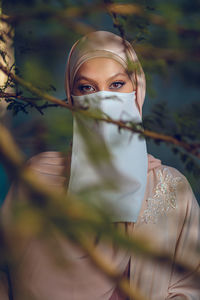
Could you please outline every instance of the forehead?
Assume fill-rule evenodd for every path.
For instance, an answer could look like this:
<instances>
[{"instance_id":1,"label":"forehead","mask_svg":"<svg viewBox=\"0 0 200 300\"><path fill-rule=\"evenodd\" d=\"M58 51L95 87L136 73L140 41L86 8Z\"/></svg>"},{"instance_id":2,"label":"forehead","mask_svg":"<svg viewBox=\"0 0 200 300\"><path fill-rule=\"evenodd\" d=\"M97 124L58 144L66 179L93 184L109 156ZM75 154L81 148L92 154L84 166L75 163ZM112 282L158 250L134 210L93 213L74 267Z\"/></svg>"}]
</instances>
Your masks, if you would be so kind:
<instances>
[{"instance_id":1,"label":"forehead","mask_svg":"<svg viewBox=\"0 0 200 300\"><path fill-rule=\"evenodd\" d=\"M126 71L124 67L117 61L111 58L99 57L97 58L93 58L88 60L82 64L77 72L76 77L81 75L94 76L99 76L103 74L106 76L106 75L110 75L109 76L117 72L121 72L126 74Z\"/></svg>"}]
</instances>

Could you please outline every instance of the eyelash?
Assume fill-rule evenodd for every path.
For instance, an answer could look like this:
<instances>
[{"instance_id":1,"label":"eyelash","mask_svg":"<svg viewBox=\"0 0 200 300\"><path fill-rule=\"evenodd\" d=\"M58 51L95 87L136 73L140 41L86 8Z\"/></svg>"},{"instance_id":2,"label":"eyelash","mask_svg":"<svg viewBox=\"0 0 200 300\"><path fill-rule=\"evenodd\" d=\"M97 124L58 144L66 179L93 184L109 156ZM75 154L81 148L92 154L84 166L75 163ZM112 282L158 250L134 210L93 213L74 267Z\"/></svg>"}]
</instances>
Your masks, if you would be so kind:
<instances>
[{"instance_id":1,"label":"eyelash","mask_svg":"<svg viewBox=\"0 0 200 300\"><path fill-rule=\"evenodd\" d=\"M117 88L118 87L114 87L117 89L120 88L125 85L125 82L123 81L116 81L114 82L110 85L116 84L120 84L121 86Z\"/></svg>"},{"instance_id":2,"label":"eyelash","mask_svg":"<svg viewBox=\"0 0 200 300\"><path fill-rule=\"evenodd\" d=\"M111 90L112 89L118 89L125 85L127 83L123 81L116 81L114 82L110 85ZM79 85L78 88L81 92L88 92L88 90L84 91L86 90L84 89L89 87L90 88L92 87L94 91L94 89L91 85L85 84L81 84L83 85ZM111 88L111 86L114 84L120 84L121 86L119 87L115 87ZM89 92L91 92L90 90Z\"/></svg>"},{"instance_id":3,"label":"eyelash","mask_svg":"<svg viewBox=\"0 0 200 300\"><path fill-rule=\"evenodd\" d=\"M78 86L78 89L82 92L89 92L84 90L84 89L88 87L93 87L90 85L85 85L87 84Z\"/></svg>"}]
</instances>

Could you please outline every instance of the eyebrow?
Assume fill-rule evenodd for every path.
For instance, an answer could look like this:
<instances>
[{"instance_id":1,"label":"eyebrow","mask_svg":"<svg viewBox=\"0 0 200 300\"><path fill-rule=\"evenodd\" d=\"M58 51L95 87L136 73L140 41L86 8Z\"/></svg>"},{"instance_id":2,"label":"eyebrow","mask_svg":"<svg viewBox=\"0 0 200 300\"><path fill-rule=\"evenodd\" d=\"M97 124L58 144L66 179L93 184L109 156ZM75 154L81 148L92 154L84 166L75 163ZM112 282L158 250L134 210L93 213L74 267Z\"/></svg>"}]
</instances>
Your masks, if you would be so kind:
<instances>
[{"instance_id":1,"label":"eyebrow","mask_svg":"<svg viewBox=\"0 0 200 300\"><path fill-rule=\"evenodd\" d=\"M76 81L86 80L89 81L95 82L95 80L93 80L93 79L86 76L81 76L77 78ZM108 78L108 80L106 81L108 81L120 75L120 76L124 76L127 77L127 74L125 73L120 72L118 73L117 73Z\"/></svg>"}]
</instances>

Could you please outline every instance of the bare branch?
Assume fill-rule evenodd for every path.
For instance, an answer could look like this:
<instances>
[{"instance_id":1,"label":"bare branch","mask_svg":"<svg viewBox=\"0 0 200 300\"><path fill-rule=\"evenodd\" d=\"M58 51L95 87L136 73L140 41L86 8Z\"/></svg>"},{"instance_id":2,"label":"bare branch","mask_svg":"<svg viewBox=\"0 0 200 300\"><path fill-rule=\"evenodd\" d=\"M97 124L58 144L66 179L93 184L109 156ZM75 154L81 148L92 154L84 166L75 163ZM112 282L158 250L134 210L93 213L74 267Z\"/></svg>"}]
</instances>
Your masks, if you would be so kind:
<instances>
[{"instance_id":1,"label":"bare branch","mask_svg":"<svg viewBox=\"0 0 200 300\"><path fill-rule=\"evenodd\" d=\"M0 64L0 69L9 77L13 80L18 83L24 87L32 93L36 95L42 99L44 99L51 102L59 105L66 108L73 109L72 106L63 101L52 96L47 93L43 92L39 89L34 86L30 83L24 80L20 77L17 75L16 75L13 73L1 63Z\"/></svg>"},{"instance_id":2,"label":"bare branch","mask_svg":"<svg viewBox=\"0 0 200 300\"><path fill-rule=\"evenodd\" d=\"M102 117L87 110L83 109L80 107L73 106L65 102L42 91L20 77L14 74L7 68L2 64L0 62L0 69L8 76L31 92L33 94L45 100L63 107L75 112L76 111L90 118L101 121L114 124L118 126L118 128L127 130L158 141L162 141L182 148L187 152L199 158L200 158L199 143L189 143L185 141L182 141L172 136L167 135L155 132L148 130L144 130L136 124L128 122L128 123L121 120L114 120L108 117Z\"/></svg>"},{"instance_id":3,"label":"bare branch","mask_svg":"<svg viewBox=\"0 0 200 300\"><path fill-rule=\"evenodd\" d=\"M22 96L19 92L18 94L16 93L0 92L0 98L1 98L5 99L3 98L10 99L8 98L12 99L16 99L21 100L26 102L28 101L32 101L30 102L40 100L42 99L38 97L26 97Z\"/></svg>"}]
</instances>

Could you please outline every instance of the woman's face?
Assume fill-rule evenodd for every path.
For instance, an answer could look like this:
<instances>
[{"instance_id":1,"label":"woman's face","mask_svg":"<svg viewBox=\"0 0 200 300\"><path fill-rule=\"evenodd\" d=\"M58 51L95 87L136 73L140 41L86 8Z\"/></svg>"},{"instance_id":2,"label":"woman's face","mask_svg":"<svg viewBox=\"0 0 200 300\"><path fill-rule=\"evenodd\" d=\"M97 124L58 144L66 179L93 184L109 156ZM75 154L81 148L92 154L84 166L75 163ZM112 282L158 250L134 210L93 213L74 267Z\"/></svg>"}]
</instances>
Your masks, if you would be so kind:
<instances>
[{"instance_id":1,"label":"woman's face","mask_svg":"<svg viewBox=\"0 0 200 300\"><path fill-rule=\"evenodd\" d=\"M89 60L82 64L77 73L75 77L74 84L72 91L72 94L77 96L89 94L94 93L100 91L111 91L116 92L129 93L133 91L134 89L132 82L123 66L115 60L108 58L94 58Z\"/></svg>"}]
</instances>

